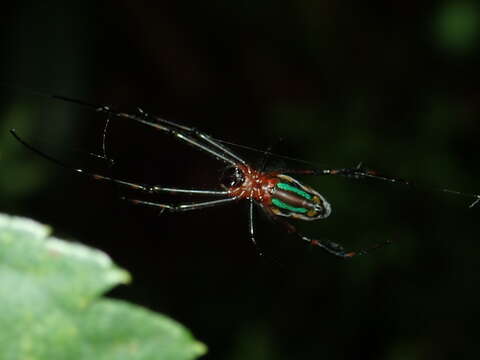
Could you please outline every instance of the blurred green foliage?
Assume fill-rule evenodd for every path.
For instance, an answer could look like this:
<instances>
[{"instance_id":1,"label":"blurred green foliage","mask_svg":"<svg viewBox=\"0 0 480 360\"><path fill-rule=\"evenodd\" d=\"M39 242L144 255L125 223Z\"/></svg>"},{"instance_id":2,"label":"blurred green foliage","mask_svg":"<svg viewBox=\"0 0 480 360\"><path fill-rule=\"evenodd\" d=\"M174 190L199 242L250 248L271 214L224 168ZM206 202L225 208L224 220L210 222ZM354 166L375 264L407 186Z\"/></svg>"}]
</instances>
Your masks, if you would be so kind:
<instances>
[{"instance_id":1,"label":"blurred green foliage","mask_svg":"<svg viewBox=\"0 0 480 360\"><path fill-rule=\"evenodd\" d=\"M473 50L479 40L480 20L480 7L477 1L445 1L443 6L439 9L435 23L435 30L438 43L444 50L453 54L463 55Z\"/></svg>"}]
</instances>

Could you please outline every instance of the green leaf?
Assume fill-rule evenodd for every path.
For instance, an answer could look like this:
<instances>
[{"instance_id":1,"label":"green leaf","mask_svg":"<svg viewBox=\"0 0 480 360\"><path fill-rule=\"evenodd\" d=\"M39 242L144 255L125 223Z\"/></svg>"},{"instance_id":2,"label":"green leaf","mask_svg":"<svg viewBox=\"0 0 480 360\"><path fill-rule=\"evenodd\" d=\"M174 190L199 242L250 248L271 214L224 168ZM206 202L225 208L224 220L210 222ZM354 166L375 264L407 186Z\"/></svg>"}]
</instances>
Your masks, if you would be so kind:
<instances>
[{"instance_id":1,"label":"green leaf","mask_svg":"<svg viewBox=\"0 0 480 360\"><path fill-rule=\"evenodd\" d=\"M0 360L87 359L192 359L205 353L206 346L195 340L187 329L167 317L121 301L99 297L116 285L130 282L129 274L116 266L106 254L77 243L66 242L49 236L51 229L32 220L0 214L0 327Z\"/></svg>"}]
</instances>

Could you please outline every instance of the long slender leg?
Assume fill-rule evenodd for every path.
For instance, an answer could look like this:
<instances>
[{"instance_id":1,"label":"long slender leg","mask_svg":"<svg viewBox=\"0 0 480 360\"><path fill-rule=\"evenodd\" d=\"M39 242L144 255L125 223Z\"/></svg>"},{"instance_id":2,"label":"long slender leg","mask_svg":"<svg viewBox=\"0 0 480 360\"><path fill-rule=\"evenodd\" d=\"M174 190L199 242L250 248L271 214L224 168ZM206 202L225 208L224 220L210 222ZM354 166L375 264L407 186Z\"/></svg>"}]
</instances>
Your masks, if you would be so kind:
<instances>
[{"instance_id":1,"label":"long slender leg","mask_svg":"<svg viewBox=\"0 0 480 360\"><path fill-rule=\"evenodd\" d=\"M79 100L57 95L52 95L53 98L75 103L84 106L92 108L99 112L118 117L132 120L165 132L189 144L210 154L219 160L234 166L239 163L246 164L246 162L223 145L211 137L193 128L188 127L157 117L152 117L153 121L149 120L150 116L142 110L138 109L140 115L130 114L117 111L108 106L100 106L92 104Z\"/></svg>"},{"instance_id":2,"label":"long slender leg","mask_svg":"<svg viewBox=\"0 0 480 360\"><path fill-rule=\"evenodd\" d=\"M184 194L191 195L201 195L224 196L229 196L229 191L225 191L193 189L186 189L172 188L162 187L158 185L150 185L134 183L110 177L97 174L91 174L87 173L82 169L75 169L75 171L80 172L93 178L97 180L101 180L110 182L127 187L133 189L153 194L156 193Z\"/></svg>"},{"instance_id":3,"label":"long slender leg","mask_svg":"<svg viewBox=\"0 0 480 360\"><path fill-rule=\"evenodd\" d=\"M265 255L263 253L263 252L258 245L255 238L254 223L254 202L251 198L249 201L249 233L250 239L253 244L257 250L258 254L261 256Z\"/></svg>"},{"instance_id":4,"label":"long slender leg","mask_svg":"<svg viewBox=\"0 0 480 360\"><path fill-rule=\"evenodd\" d=\"M115 112L113 115L122 118L127 118L143 124L165 132L195 147L208 153L218 159L224 162L235 166L238 162L238 160L234 160L229 157L229 154L224 153L218 146L218 150L213 149L205 144L203 144L198 140L184 132L173 129L173 128L165 125L173 124L165 120L160 118L155 118L158 122L155 122L148 120L148 116L143 115L140 117L136 115L119 112ZM224 148L223 146L220 147Z\"/></svg>"},{"instance_id":5,"label":"long slender leg","mask_svg":"<svg viewBox=\"0 0 480 360\"><path fill-rule=\"evenodd\" d=\"M391 243L390 239L380 244L377 244L369 248L363 249L356 251L347 251L340 245L332 241L325 239L313 239L300 233L294 225L266 210L268 215L272 218L273 221L282 226L291 234L296 236L302 240L307 242L314 246L320 247L323 250L335 256L346 259L351 258L355 256L368 254L371 251Z\"/></svg>"},{"instance_id":6,"label":"long slender leg","mask_svg":"<svg viewBox=\"0 0 480 360\"><path fill-rule=\"evenodd\" d=\"M275 172L275 174L283 173L284 174L300 174L321 176L325 175L342 176L356 179L369 178L394 184L407 186L421 190L427 190L452 194L454 195L472 198L473 202L468 206L471 208L480 202L480 194L462 192L446 188L442 188L434 187L430 188L426 186L423 186L411 181L400 178L382 175L373 170L363 168L360 163L357 167L351 168L327 169L287 169Z\"/></svg>"},{"instance_id":7,"label":"long slender leg","mask_svg":"<svg viewBox=\"0 0 480 360\"><path fill-rule=\"evenodd\" d=\"M221 205L239 200L236 198L229 198L223 199L204 202L193 203L173 205L133 199L126 198L122 198L122 199L137 205L142 205L155 207L160 208L167 211L174 212L181 212L193 210L197 210Z\"/></svg>"},{"instance_id":8,"label":"long slender leg","mask_svg":"<svg viewBox=\"0 0 480 360\"><path fill-rule=\"evenodd\" d=\"M40 156L56 164L72 171L94 179L110 182L133 189L149 193L168 193L177 194L200 195L225 196L229 195L229 191L202 190L169 188L135 183L122 180L107 176L88 172L83 169L70 166L30 145L17 135L15 131L11 130L12 135L23 145Z\"/></svg>"},{"instance_id":9,"label":"long slender leg","mask_svg":"<svg viewBox=\"0 0 480 360\"><path fill-rule=\"evenodd\" d=\"M193 127L190 127L175 123L159 117L154 115L153 118L158 122L163 123L172 127L175 127L192 134L202 139L207 142L211 145L222 151L229 156L234 159L238 162L246 165L246 162L244 160L234 153L220 142L205 133L204 133ZM143 113L142 109L140 112Z\"/></svg>"},{"instance_id":10,"label":"long slender leg","mask_svg":"<svg viewBox=\"0 0 480 360\"><path fill-rule=\"evenodd\" d=\"M340 245L332 241L324 239L319 240L317 239L312 239L297 232L295 234L303 240L309 242L311 245L319 247L331 254L343 258L349 258L360 255L366 255L371 251L379 248L383 246L391 243L390 239L382 243L376 244L368 248L361 249L357 251L347 251Z\"/></svg>"},{"instance_id":11,"label":"long slender leg","mask_svg":"<svg viewBox=\"0 0 480 360\"><path fill-rule=\"evenodd\" d=\"M376 171L370 170L362 167L361 163L353 168L324 169L285 169L277 170L276 173L289 174L300 174L322 176L327 175L342 176L347 177L360 178L369 177L381 180L393 182L393 181L411 184L411 183L399 178L389 178L382 175L378 175Z\"/></svg>"}]
</instances>

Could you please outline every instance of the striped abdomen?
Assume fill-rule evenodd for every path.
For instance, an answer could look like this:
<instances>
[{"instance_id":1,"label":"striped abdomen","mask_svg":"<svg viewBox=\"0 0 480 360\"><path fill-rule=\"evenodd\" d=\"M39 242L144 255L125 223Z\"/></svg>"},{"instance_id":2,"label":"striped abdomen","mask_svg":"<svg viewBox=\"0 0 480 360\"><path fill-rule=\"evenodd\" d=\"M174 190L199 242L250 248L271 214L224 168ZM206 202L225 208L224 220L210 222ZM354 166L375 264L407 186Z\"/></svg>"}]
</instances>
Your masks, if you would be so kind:
<instances>
[{"instance_id":1,"label":"striped abdomen","mask_svg":"<svg viewBox=\"0 0 480 360\"><path fill-rule=\"evenodd\" d=\"M322 195L313 189L302 184L289 176L281 174L277 175L278 183L270 190L271 202L269 209L276 215L295 218L305 220L313 220L325 218L329 216L331 212L331 206Z\"/></svg>"}]
</instances>

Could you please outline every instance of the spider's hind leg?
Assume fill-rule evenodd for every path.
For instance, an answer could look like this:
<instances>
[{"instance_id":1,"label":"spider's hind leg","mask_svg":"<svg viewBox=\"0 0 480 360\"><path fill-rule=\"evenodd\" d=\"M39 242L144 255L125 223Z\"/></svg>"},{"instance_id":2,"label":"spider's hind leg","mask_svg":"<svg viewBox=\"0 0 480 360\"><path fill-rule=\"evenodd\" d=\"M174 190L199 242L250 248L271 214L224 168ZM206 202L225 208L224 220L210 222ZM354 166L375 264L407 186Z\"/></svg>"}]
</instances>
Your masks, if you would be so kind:
<instances>
[{"instance_id":1,"label":"spider's hind leg","mask_svg":"<svg viewBox=\"0 0 480 360\"><path fill-rule=\"evenodd\" d=\"M302 240L307 242L313 246L319 247L323 250L332 255L345 259L351 258L355 256L368 254L371 251L379 248L392 242L389 240L372 246L368 248L357 250L359 251L347 251L339 244L335 242L325 239L313 239L309 237L304 235L298 231L294 225L285 220L280 218L272 213L267 213L274 222L280 225L285 228L287 232L296 236Z\"/></svg>"},{"instance_id":2,"label":"spider's hind leg","mask_svg":"<svg viewBox=\"0 0 480 360\"><path fill-rule=\"evenodd\" d=\"M332 241L324 239L320 240L310 238L297 233L302 239L302 240L306 241L315 246L319 246L324 250L331 254L345 259L360 255L367 255L371 251L379 248L383 246L392 243L388 240L382 243L377 244L368 248L361 249L357 251L347 251L340 245Z\"/></svg>"}]
</instances>

